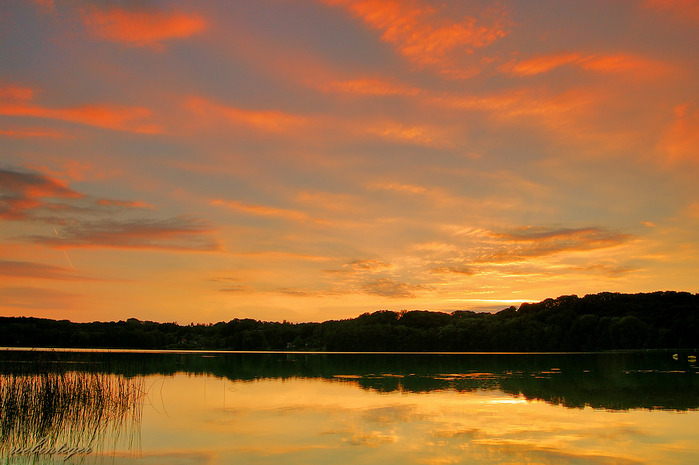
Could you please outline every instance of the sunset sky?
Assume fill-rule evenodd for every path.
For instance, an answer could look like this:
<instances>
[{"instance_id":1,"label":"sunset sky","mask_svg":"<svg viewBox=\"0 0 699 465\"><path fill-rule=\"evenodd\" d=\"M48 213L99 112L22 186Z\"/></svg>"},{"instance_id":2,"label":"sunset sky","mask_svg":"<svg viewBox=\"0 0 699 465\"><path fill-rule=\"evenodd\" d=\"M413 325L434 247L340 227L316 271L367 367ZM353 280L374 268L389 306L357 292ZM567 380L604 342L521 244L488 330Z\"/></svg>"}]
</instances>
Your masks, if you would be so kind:
<instances>
[{"instance_id":1,"label":"sunset sky","mask_svg":"<svg viewBox=\"0 0 699 465\"><path fill-rule=\"evenodd\" d=\"M161 1L10 0L0 3L0 314L83 321L137 319L190 324L245 318L294 322L349 318L378 310L496 310L554 296L603 292L699 291L699 4L696 0L520 1L263 0Z\"/></svg>"}]
</instances>

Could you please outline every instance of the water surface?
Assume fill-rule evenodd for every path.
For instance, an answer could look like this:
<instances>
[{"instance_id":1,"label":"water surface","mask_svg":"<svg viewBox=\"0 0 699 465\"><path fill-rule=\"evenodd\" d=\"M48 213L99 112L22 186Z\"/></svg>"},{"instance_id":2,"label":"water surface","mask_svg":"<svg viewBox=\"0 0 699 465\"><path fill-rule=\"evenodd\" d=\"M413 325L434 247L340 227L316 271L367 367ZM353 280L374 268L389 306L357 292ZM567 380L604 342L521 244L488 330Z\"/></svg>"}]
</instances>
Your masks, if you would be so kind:
<instances>
[{"instance_id":1,"label":"water surface","mask_svg":"<svg viewBox=\"0 0 699 465\"><path fill-rule=\"evenodd\" d=\"M677 361L667 352L580 354L316 354L290 353L138 353L7 351L0 353L2 380L20 376L38 378L51 371L104 384L102 408L76 399L74 407L44 413L44 430L35 422L17 426L2 450L5 463L226 464L400 464L692 464L699 463L699 378L695 364L687 361L687 353L678 354ZM57 453L18 453L16 445L41 441L47 432L55 445L83 446L83 452L69 458ZM117 398L138 391L137 400L119 404ZM94 428L78 434L75 422Z\"/></svg>"}]
</instances>

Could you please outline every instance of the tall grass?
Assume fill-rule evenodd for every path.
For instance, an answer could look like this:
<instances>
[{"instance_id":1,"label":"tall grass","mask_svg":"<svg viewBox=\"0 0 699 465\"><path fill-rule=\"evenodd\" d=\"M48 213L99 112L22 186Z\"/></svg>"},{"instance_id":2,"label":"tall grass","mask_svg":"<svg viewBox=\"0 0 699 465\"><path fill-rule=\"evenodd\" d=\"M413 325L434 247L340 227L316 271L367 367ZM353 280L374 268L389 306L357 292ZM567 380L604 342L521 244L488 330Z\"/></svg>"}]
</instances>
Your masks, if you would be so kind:
<instances>
[{"instance_id":1,"label":"tall grass","mask_svg":"<svg viewBox=\"0 0 699 465\"><path fill-rule=\"evenodd\" d=\"M0 376L0 458L16 456L16 451L39 444L58 448L63 445L84 450L103 450L112 440L114 445L125 434L130 446L137 436L142 409L143 379L126 377L97 371L69 371L62 365L46 365L38 369L34 363L29 370L13 368L9 371L5 368Z\"/></svg>"}]
</instances>

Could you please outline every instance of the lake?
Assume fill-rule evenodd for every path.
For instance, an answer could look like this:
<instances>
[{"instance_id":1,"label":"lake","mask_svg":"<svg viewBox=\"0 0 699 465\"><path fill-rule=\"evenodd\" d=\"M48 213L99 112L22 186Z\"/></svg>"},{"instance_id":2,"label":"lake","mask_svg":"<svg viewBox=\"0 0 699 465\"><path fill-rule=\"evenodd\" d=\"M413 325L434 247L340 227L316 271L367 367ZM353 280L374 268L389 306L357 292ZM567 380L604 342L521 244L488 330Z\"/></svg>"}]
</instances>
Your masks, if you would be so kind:
<instances>
[{"instance_id":1,"label":"lake","mask_svg":"<svg viewBox=\"0 0 699 465\"><path fill-rule=\"evenodd\" d=\"M699 464L699 371L689 352L654 352L538 354L328 353L119 352L93 351L0 350L0 451L2 463L15 464L264 464L684 464Z\"/></svg>"}]
</instances>

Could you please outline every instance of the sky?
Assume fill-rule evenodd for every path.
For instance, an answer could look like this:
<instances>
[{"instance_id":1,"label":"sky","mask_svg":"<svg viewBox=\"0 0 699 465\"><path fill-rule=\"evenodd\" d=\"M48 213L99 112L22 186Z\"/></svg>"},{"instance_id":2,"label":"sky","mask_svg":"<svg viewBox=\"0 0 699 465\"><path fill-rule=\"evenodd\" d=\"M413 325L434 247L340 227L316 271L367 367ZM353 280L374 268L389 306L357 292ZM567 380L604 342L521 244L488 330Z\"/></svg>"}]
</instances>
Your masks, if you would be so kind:
<instances>
[{"instance_id":1,"label":"sky","mask_svg":"<svg viewBox=\"0 0 699 465\"><path fill-rule=\"evenodd\" d=\"M699 293L699 3L693 0L528 1L329 0L151 1L11 0L0 3L0 315L91 321L137 319L184 324L226 321L236 318L298 322L350 318L376 310L492 311L560 295L671 290Z\"/></svg>"}]
</instances>

